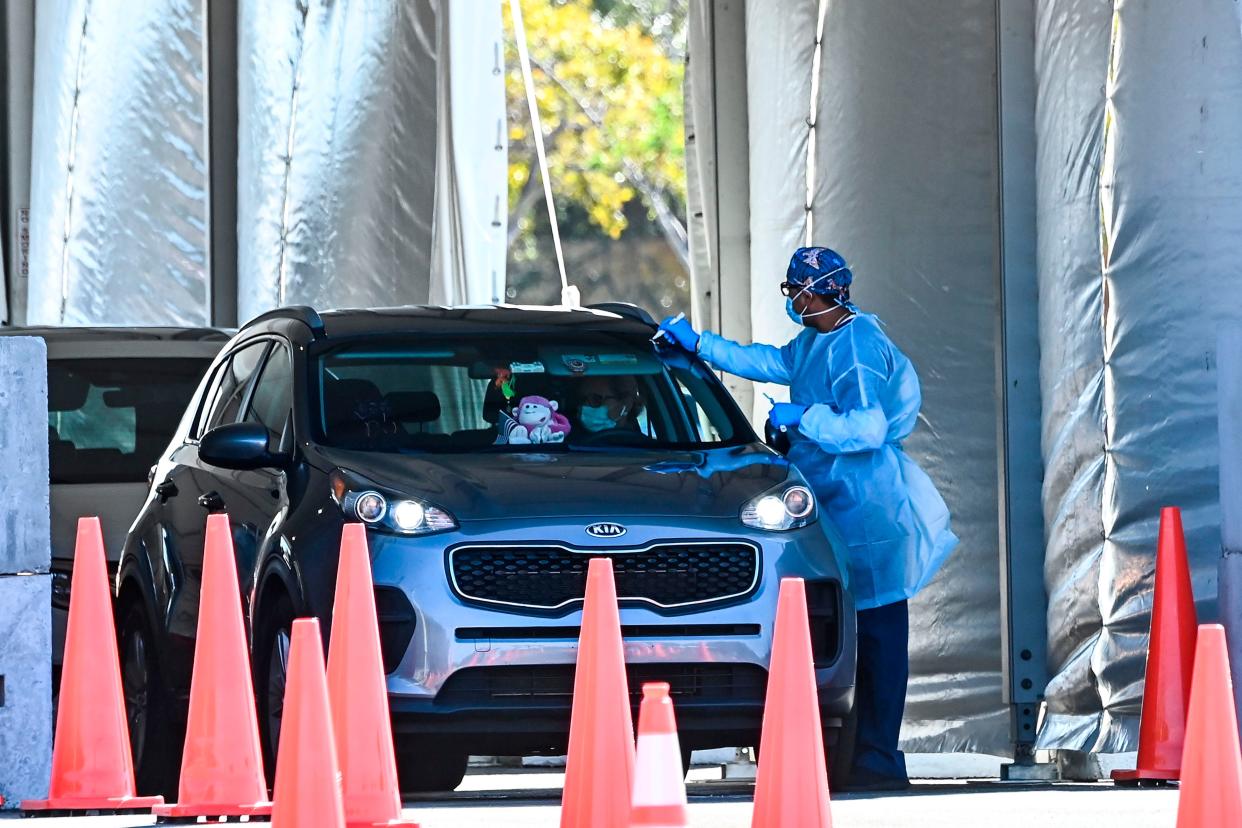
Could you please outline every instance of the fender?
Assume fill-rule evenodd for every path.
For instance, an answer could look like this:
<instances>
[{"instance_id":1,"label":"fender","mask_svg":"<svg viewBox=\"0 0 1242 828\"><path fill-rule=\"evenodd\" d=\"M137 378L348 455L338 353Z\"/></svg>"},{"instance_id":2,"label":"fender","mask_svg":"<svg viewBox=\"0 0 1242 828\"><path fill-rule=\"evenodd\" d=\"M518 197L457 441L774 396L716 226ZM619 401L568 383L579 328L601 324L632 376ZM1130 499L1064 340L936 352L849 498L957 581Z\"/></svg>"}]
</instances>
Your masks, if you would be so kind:
<instances>
[{"instance_id":1,"label":"fender","mask_svg":"<svg viewBox=\"0 0 1242 828\"><path fill-rule=\"evenodd\" d=\"M153 631L162 637L165 633L164 624L160 622L161 614L156 605L154 595L148 587L153 578L149 562L145 554L123 555L118 569L114 591L114 620L119 626L122 594L131 589L137 592L144 611L154 627ZM145 542L141 542L145 553Z\"/></svg>"},{"instance_id":2,"label":"fender","mask_svg":"<svg viewBox=\"0 0 1242 828\"><path fill-rule=\"evenodd\" d=\"M295 567L292 560L292 552L286 539L281 535L277 544L268 552L259 568L259 574L255 581L255 590L249 603L250 611L248 620L252 638L256 622L263 610L261 598L269 592L269 587L274 583L279 583L285 593L290 599L299 615L308 613L305 597L300 585L300 580L295 574Z\"/></svg>"}]
</instances>

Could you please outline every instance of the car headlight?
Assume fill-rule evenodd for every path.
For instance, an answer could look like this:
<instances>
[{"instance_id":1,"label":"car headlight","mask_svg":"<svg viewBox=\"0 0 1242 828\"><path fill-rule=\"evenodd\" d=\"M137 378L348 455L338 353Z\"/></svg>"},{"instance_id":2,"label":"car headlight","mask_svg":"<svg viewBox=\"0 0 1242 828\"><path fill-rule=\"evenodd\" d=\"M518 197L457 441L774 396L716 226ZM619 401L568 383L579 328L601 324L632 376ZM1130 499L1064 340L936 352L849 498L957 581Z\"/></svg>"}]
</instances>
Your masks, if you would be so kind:
<instances>
[{"instance_id":1,"label":"car headlight","mask_svg":"<svg viewBox=\"0 0 1242 828\"><path fill-rule=\"evenodd\" d=\"M333 499L337 502L347 520L362 522L369 527L402 535L423 535L452 530L459 527L455 518L446 511L423 500L385 490L353 474L338 470L332 474Z\"/></svg>"},{"instance_id":2,"label":"car headlight","mask_svg":"<svg viewBox=\"0 0 1242 828\"><path fill-rule=\"evenodd\" d=\"M787 482L779 487L755 498L744 507L741 513L741 522L748 526L768 531L785 531L803 527L814 521L816 517L815 497L808 487L800 482L791 483Z\"/></svg>"}]
</instances>

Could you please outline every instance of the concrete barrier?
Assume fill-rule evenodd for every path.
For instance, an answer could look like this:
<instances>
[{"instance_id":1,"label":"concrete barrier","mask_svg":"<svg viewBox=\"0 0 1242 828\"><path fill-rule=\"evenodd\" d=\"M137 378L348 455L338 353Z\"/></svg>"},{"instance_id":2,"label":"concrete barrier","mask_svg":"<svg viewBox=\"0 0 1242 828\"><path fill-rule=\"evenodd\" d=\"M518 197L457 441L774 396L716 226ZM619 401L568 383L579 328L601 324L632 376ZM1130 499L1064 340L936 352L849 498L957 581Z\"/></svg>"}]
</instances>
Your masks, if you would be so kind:
<instances>
[{"instance_id":1,"label":"concrete barrier","mask_svg":"<svg viewBox=\"0 0 1242 828\"><path fill-rule=\"evenodd\" d=\"M42 339L31 337L0 337L0 770L0 794L10 809L23 799L45 797L50 773L52 729L49 476L48 470L46 346Z\"/></svg>"}]
</instances>

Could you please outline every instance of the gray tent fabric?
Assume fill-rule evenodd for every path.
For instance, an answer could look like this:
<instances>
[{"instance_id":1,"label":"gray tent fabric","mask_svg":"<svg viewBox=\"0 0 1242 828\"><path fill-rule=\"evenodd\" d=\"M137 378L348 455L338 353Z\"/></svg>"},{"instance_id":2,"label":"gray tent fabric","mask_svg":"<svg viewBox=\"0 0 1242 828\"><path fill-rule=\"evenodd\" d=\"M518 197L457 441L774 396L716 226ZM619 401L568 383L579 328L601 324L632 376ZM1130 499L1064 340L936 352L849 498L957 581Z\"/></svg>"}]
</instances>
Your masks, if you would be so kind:
<instances>
[{"instance_id":1,"label":"gray tent fabric","mask_svg":"<svg viewBox=\"0 0 1242 828\"><path fill-rule=\"evenodd\" d=\"M437 144L437 0L377 4L335 3L325 0L280 4L243 0L239 14L239 102L238 283L240 317L246 319L277 305L305 303L323 307L390 305L426 302L430 294Z\"/></svg>"},{"instance_id":2,"label":"gray tent fabric","mask_svg":"<svg viewBox=\"0 0 1242 828\"><path fill-rule=\"evenodd\" d=\"M718 232L714 167L715 141L714 95L711 86L714 80L710 63L713 46L709 0L691 0L688 9L688 54L683 81L685 105L684 114L686 143L687 219L691 280L691 320L704 327L720 326L713 318L712 303L708 301L718 269L712 258L711 240Z\"/></svg>"},{"instance_id":3,"label":"gray tent fabric","mask_svg":"<svg viewBox=\"0 0 1242 828\"><path fill-rule=\"evenodd\" d=\"M889 334L913 359L925 384L922 424L906 446L942 489L963 543L940 574L911 605L911 680L902 745L908 749L1005 753L1009 751L1008 714L1001 700L995 375L996 255L998 248L994 4L988 0L954 0L952 10L911 1L888 3L828 3L820 80L813 242L838 248L854 268L856 302L886 320ZM751 160L752 326L754 341L784 343L798 331L787 319L778 287L793 249L804 244L808 123L818 0L767 0L747 4L747 55ZM756 393L755 416L765 417L768 404ZM780 398L786 389L765 389Z\"/></svg>"},{"instance_id":4,"label":"gray tent fabric","mask_svg":"<svg viewBox=\"0 0 1242 828\"><path fill-rule=\"evenodd\" d=\"M154 0L133 4L94 3L89 0L48 0L37 3L32 155L30 273L27 321L32 324L205 324L208 318L206 261L207 187L203 113L202 4L196 0Z\"/></svg>"},{"instance_id":5,"label":"gray tent fabric","mask_svg":"<svg viewBox=\"0 0 1242 828\"><path fill-rule=\"evenodd\" d=\"M1046 693L1048 715L1041 730L1041 744L1080 748L1093 740L1101 707L1091 673L1091 645L1102 629L1098 604L1101 487L1102 481L1102 341L1098 326L1081 324L1101 316L1098 179L1104 117L1103 85L1107 73L1112 4L1098 0L1044 0L1037 5L1036 38L1037 111L1037 263L1039 286L1043 454L1045 470L1043 498L1046 530L1045 579L1048 596L1048 652L1050 680Z\"/></svg>"},{"instance_id":6,"label":"gray tent fabric","mask_svg":"<svg viewBox=\"0 0 1242 828\"><path fill-rule=\"evenodd\" d=\"M830 3L826 24L821 89L814 241L840 250L855 272L853 300L885 321L889 336L913 359L922 381L924 402L919 427L905 446L941 489L962 543L931 584L911 602L911 675L902 744L909 751L1009 752L1008 712L1001 698L997 473L996 318L998 307L996 264L999 233L996 104L995 3L990 0L954 0L950 3Z\"/></svg>"},{"instance_id":7,"label":"gray tent fabric","mask_svg":"<svg viewBox=\"0 0 1242 828\"><path fill-rule=\"evenodd\" d=\"M1214 618L1220 523L1216 453L1215 330L1221 321L1242 319L1242 280L1235 267L1242 237L1242 162L1235 151L1242 138L1242 44L1231 3L1217 0L1100 3L1054 0L1040 4L1037 50L1039 92L1038 135L1039 262L1045 488L1050 685L1039 747L1106 752L1134 750L1143 688L1158 515L1161 505L1182 506L1200 619Z\"/></svg>"},{"instance_id":8,"label":"gray tent fabric","mask_svg":"<svg viewBox=\"0 0 1242 828\"><path fill-rule=\"evenodd\" d=\"M447 3L440 14L439 83L433 266L429 300L433 302L477 304L505 302L508 205L508 158L502 13L499 0L495 3Z\"/></svg>"}]
</instances>

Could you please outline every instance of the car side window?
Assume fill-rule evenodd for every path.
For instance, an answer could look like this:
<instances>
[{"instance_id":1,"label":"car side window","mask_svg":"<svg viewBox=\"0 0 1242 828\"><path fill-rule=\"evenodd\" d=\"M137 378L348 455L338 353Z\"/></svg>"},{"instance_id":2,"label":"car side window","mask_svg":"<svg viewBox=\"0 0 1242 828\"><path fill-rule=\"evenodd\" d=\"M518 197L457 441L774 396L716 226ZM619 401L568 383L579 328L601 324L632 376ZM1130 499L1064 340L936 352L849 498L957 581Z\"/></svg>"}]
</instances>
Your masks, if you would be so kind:
<instances>
[{"instance_id":1,"label":"car side window","mask_svg":"<svg viewBox=\"0 0 1242 828\"><path fill-rule=\"evenodd\" d=\"M236 422L250 381L259 365L269 343L264 341L246 346L232 354L228 362L221 366L215 381L216 387L211 394L211 402L199 424L197 431L199 435L219 425Z\"/></svg>"},{"instance_id":2,"label":"car side window","mask_svg":"<svg viewBox=\"0 0 1242 828\"><path fill-rule=\"evenodd\" d=\"M257 381L244 421L261 423L274 438L279 439L292 406L292 365L288 349L278 344L272 349Z\"/></svg>"}]
</instances>

